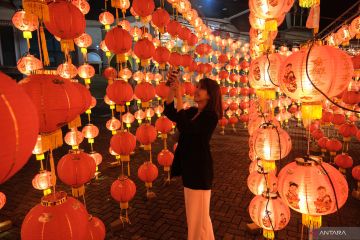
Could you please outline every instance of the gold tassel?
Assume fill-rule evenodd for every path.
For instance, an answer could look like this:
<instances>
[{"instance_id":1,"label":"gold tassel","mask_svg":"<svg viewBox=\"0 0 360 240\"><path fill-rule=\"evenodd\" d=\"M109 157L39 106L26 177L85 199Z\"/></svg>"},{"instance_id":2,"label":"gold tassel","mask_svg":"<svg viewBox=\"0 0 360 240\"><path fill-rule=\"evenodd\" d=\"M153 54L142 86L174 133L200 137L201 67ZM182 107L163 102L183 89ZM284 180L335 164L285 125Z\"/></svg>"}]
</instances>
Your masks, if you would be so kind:
<instances>
[{"instance_id":1,"label":"gold tassel","mask_svg":"<svg viewBox=\"0 0 360 240\"><path fill-rule=\"evenodd\" d=\"M61 42L61 51L65 53L68 52L75 51L74 42L71 38L70 40L61 39L60 44Z\"/></svg>"},{"instance_id":2,"label":"gold tassel","mask_svg":"<svg viewBox=\"0 0 360 240\"><path fill-rule=\"evenodd\" d=\"M51 183L54 189L55 189L56 181L55 165L53 156L52 151L52 149L50 149L50 162L51 178ZM55 193L55 190L54 191Z\"/></svg>"},{"instance_id":3,"label":"gold tassel","mask_svg":"<svg viewBox=\"0 0 360 240\"><path fill-rule=\"evenodd\" d=\"M277 26L278 28L277 21L276 19L272 19L270 20L266 20L265 25L265 30L268 31L277 31Z\"/></svg>"},{"instance_id":4,"label":"gold tassel","mask_svg":"<svg viewBox=\"0 0 360 240\"><path fill-rule=\"evenodd\" d=\"M68 127L69 129L81 127L82 125L80 116L79 114L76 118L68 123Z\"/></svg>"},{"instance_id":5,"label":"gold tassel","mask_svg":"<svg viewBox=\"0 0 360 240\"><path fill-rule=\"evenodd\" d=\"M45 0L23 0L22 3L25 12L34 14L34 15L38 16L39 19L45 21L49 21L49 11L47 3Z\"/></svg>"},{"instance_id":6,"label":"gold tassel","mask_svg":"<svg viewBox=\"0 0 360 240\"><path fill-rule=\"evenodd\" d=\"M77 198L84 195L85 193L85 186L83 185L77 188L73 187L72 188L72 196L76 197Z\"/></svg>"},{"instance_id":7,"label":"gold tassel","mask_svg":"<svg viewBox=\"0 0 360 240\"><path fill-rule=\"evenodd\" d=\"M43 55L43 62L45 66L49 66L50 64L49 56L47 46L46 39L44 31L44 28L41 24L40 31L41 44Z\"/></svg>"},{"instance_id":8,"label":"gold tassel","mask_svg":"<svg viewBox=\"0 0 360 240\"><path fill-rule=\"evenodd\" d=\"M41 135L45 142L46 141L47 141L49 145L49 148L52 150L62 146L63 144L62 132L61 129L59 129L49 134L43 134Z\"/></svg>"}]
</instances>

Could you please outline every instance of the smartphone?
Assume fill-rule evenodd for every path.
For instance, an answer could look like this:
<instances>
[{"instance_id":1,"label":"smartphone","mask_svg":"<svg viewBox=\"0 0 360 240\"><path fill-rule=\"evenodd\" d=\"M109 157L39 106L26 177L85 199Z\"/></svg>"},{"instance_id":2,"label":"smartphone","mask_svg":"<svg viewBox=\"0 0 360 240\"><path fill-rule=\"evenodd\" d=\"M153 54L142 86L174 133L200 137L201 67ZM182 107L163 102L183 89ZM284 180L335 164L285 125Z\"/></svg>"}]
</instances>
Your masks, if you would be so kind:
<instances>
[{"instance_id":1,"label":"smartphone","mask_svg":"<svg viewBox=\"0 0 360 240\"><path fill-rule=\"evenodd\" d=\"M179 69L171 69L167 75L168 80L167 80L165 84L166 86L170 86L171 82L173 81L172 77L174 77L178 75L179 73Z\"/></svg>"}]
</instances>

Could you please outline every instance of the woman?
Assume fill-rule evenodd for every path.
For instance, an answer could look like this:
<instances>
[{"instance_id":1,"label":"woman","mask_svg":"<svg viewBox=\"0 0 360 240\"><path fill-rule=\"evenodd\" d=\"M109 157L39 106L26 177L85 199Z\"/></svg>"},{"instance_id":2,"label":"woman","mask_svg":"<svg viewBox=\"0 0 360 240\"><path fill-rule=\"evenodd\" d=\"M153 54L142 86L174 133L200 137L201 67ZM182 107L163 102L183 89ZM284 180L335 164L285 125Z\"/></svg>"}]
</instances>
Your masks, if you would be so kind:
<instances>
[{"instance_id":1,"label":"woman","mask_svg":"<svg viewBox=\"0 0 360 240\"><path fill-rule=\"evenodd\" d=\"M180 134L177 148L175 152L175 156L171 171L171 176L182 176L184 188L184 193L186 213L188 229L188 240L210 240L214 239L214 235L209 212L210 206L210 200L213 177L213 161L211 156L209 143L213 132L217 125L218 121L222 116L222 106L220 89L218 84L213 80L206 78L200 80L198 85L194 94L194 100L197 104L197 107L192 107L186 110L182 108L183 105L181 92L177 76L172 75L169 78L171 90L166 100L164 114L171 120L175 122ZM175 96L177 101L175 109L174 102Z\"/></svg>"}]
</instances>

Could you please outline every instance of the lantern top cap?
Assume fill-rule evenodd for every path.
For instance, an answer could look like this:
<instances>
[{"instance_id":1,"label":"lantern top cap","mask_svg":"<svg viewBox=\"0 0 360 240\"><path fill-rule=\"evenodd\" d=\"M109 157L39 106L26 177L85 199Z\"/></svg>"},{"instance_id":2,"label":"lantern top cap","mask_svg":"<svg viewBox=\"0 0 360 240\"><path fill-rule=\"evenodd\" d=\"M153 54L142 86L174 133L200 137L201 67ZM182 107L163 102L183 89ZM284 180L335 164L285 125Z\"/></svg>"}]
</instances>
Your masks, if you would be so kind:
<instances>
[{"instance_id":1,"label":"lantern top cap","mask_svg":"<svg viewBox=\"0 0 360 240\"><path fill-rule=\"evenodd\" d=\"M55 194L50 194L43 197L42 197L41 201L41 205L44 206L57 206L62 204L67 201L67 196L66 192L60 191L58 192L53 193Z\"/></svg>"},{"instance_id":2,"label":"lantern top cap","mask_svg":"<svg viewBox=\"0 0 360 240\"><path fill-rule=\"evenodd\" d=\"M295 158L295 161L297 165L306 166L313 166L321 164L322 158L318 156L308 155L310 156L307 156Z\"/></svg>"},{"instance_id":3,"label":"lantern top cap","mask_svg":"<svg viewBox=\"0 0 360 240\"><path fill-rule=\"evenodd\" d=\"M69 153L74 154L78 154L84 152L84 150L82 149L71 149L70 148Z\"/></svg>"}]
</instances>

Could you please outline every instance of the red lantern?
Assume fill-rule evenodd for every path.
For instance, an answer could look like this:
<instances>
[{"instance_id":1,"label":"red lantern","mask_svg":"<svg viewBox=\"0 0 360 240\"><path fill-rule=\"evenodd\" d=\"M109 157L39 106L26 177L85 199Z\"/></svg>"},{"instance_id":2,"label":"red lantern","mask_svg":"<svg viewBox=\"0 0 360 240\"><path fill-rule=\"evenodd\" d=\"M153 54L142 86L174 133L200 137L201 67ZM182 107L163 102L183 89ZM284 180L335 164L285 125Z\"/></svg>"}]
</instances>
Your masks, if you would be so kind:
<instances>
[{"instance_id":1,"label":"red lantern","mask_svg":"<svg viewBox=\"0 0 360 240\"><path fill-rule=\"evenodd\" d=\"M191 96L193 96L195 92L196 88L191 82L185 82L184 81L183 86L185 90L185 94Z\"/></svg>"},{"instance_id":2,"label":"red lantern","mask_svg":"<svg viewBox=\"0 0 360 240\"><path fill-rule=\"evenodd\" d=\"M339 140L335 139L329 139L326 143L326 148L330 153L330 155L335 156L337 151L340 151L342 148L342 144Z\"/></svg>"},{"instance_id":3,"label":"red lantern","mask_svg":"<svg viewBox=\"0 0 360 240\"><path fill-rule=\"evenodd\" d=\"M97 240L101 240L105 239L106 231L104 223L98 218L94 217L90 215L90 219L88 225L89 235L90 235L87 239Z\"/></svg>"},{"instance_id":4,"label":"red lantern","mask_svg":"<svg viewBox=\"0 0 360 240\"><path fill-rule=\"evenodd\" d=\"M135 195L136 191L136 186L134 182L129 178L126 176L121 175L123 176L118 177L118 179L113 182L111 186L111 195L113 199L121 203L120 204L121 209L127 209L128 207L128 202L132 200Z\"/></svg>"},{"instance_id":5,"label":"red lantern","mask_svg":"<svg viewBox=\"0 0 360 240\"><path fill-rule=\"evenodd\" d=\"M283 202L281 198L276 195L278 194L264 192L262 195L255 196L251 201L249 205L249 214L254 223L263 229L263 236L267 239L274 239L274 232L282 229L286 227L289 222L290 218L290 210L288 206Z\"/></svg>"},{"instance_id":6,"label":"red lantern","mask_svg":"<svg viewBox=\"0 0 360 240\"><path fill-rule=\"evenodd\" d=\"M105 43L108 49L115 54L119 54L119 56L117 60L119 60L119 62L125 62L125 53L129 52L132 46L132 38L128 31L125 30L120 27L114 27L114 28L107 32L105 36Z\"/></svg>"},{"instance_id":7,"label":"red lantern","mask_svg":"<svg viewBox=\"0 0 360 240\"><path fill-rule=\"evenodd\" d=\"M278 189L281 197L288 206L294 210L303 214L302 221L303 224L311 229L321 227L321 216L333 213L344 205L348 196L348 185L346 180L341 173L329 164L322 162L320 158L311 155L309 159L298 158L293 162L282 168L279 174L278 181ZM326 170L327 174L324 174L323 168ZM335 201L335 193L337 199Z\"/></svg>"},{"instance_id":8,"label":"red lantern","mask_svg":"<svg viewBox=\"0 0 360 240\"><path fill-rule=\"evenodd\" d=\"M0 192L0 209L2 209L6 202L6 197L4 193Z\"/></svg>"},{"instance_id":9,"label":"red lantern","mask_svg":"<svg viewBox=\"0 0 360 240\"><path fill-rule=\"evenodd\" d=\"M220 79L225 80L229 77L229 75L228 71L224 70L221 70L219 73L219 75Z\"/></svg>"},{"instance_id":10,"label":"red lantern","mask_svg":"<svg viewBox=\"0 0 360 240\"><path fill-rule=\"evenodd\" d=\"M65 63L59 65L57 69L57 72L59 75L60 76L67 79L72 79L76 77L77 76L78 70L76 66L69 62L65 62Z\"/></svg>"},{"instance_id":11,"label":"red lantern","mask_svg":"<svg viewBox=\"0 0 360 240\"><path fill-rule=\"evenodd\" d=\"M73 39L78 37L85 32L85 27L86 25L85 18L81 11L70 2L64 1L60 1L56 2L53 2L48 5L49 11L49 20L44 22L47 29L50 33L62 39L62 40L66 40Z\"/></svg>"},{"instance_id":12,"label":"red lantern","mask_svg":"<svg viewBox=\"0 0 360 240\"><path fill-rule=\"evenodd\" d=\"M132 87L128 82L121 80L116 80L110 85L106 88L106 93L110 100L119 105L125 105L126 102L130 102L133 98L133 91Z\"/></svg>"},{"instance_id":13,"label":"red lantern","mask_svg":"<svg viewBox=\"0 0 360 240\"><path fill-rule=\"evenodd\" d=\"M166 26L166 31L173 37L177 37L182 28L182 26L178 21L174 20L170 20L170 21Z\"/></svg>"},{"instance_id":14,"label":"red lantern","mask_svg":"<svg viewBox=\"0 0 360 240\"><path fill-rule=\"evenodd\" d=\"M51 172L45 170L43 171L42 171L33 178L32 183L33 187L38 190L45 190L51 187L52 187L51 176Z\"/></svg>"},{"instance_id":15,"label":"red lantern","mask_svg":"<svg viewBox=\"0 0 360 240\"><path fill-rule=\"evenodd\" d=\"M141 60L142 60L142 64L148 65L148 60L153 56L155 52L155 48L153 42L147 39L148 38L144 38L140 40L134 45L134 52L137 57Z\"/></svg>"},{"instance_id":16,"label":"red lantern","mask_svg":"<svg viewBox=\"0 0 360 240\"><path fill-rule=\"evenodd\" d=\"M161 150L157 157L158 163L162 166L164 167L164 171L170 171L170 166L171 166L173 162L174 156L172 152L166 149L162 149L164 150Z\"/></svg>"},{"instance_id":17,"label":"red lantern","mask_svg":"<svg viewBox=\"0 0 360 240\"><path fill-rule=\"evenodd\" d=\"M84 137L90 140L91 139L93 139L98 136L99 132L99 130L95 125L88 123L90 124L85 125L82 130L82 135L83 133Z\"/></svg>"},{"instance_id":18,"label":"red lantern","mask_svg":"<svg viewBox=\"0 0 360 240\"><path fill-rule=\"evenodd\" d=\"M150 188L152 187L152 183L158 176L158 170L156 166L151 162L149 161L144 163L139 167L138 172L138 177L139 177L141 181L145 182L145 186L148 188Z\"/></svg>"},{"instance_id":19,"label":"red lantern","mask_svg":"<svg viewBox=\"0 0 360 240\"><path fill-rule=\"evenodd\" d=\"M339 128L339 132L343 137L344 141L349 142L351 138L351 137L356 135L358 130L356 126L357 125L355 125L351 123L343 123Z\"/></svg>"},{"instance_id":20,"label":"red lantern","mask_svg":"<svg viewBox=\"0 0 360 240\"><path fill-rule=\"evenodd\" d=\"M103 76L108 80L111 80L117 77L117 72L115 68L111 67L107 67L103 72ZM109 95L108 92L107 95Z\"/></svg>"},{"instance_id":21,"label":"red lantern","mask_svg":"<svg viewBox=\"0 0 360 240\"><path fill-rule=\"evenodd\" d=\"M210 54L211 50L212 52L212 48L209 44L203 43L201 44L199 44L196 48L195 50L197 54L201 55L199 56L204 56Z\"/></svg>"},{"instance_id":22,"label":"red lantern","mask_svg":"<svg viewBox=\"0 0 360 240\"><path fill-rule=\"evenodd\" d=\"M339 126L345 123L346 121L346 116L343 114L342 114L337 113L333 115L332 123L335 125Z\"/></svg>"},{"instance_id":23,"label":"red lantern","mask_svg":"<svg viewBox=\"0 0 360 240\"><path fill-rule=\"evenodd\" d=\"M13 80L6 75L0 72L0 90L1 94L0 103L0 123L1 140L0 149L0 184L3 183L18 171L25 165L29 158L37 140L39 125L37 110L32 101L23 89Z\"/></svg>"},{"instance_id":24,"label":"red lantern","mask_svg":"<svg viewBox=\"0 0 360 240\"><path fill-rule=\"evenodd\" d=\"M225 54L221 54L218 59L219 63L224 64L226 64L229 60L228 56Z\"/></svg>"},{"instance_id":25,"label":"red lantern","mask_svg":"<svg viewBox=\"0 0 360 240\"><path fill-rule=\"evenodd\" d=\"M74 42L78 47L83 48L87 48L91 46L92 44L92 39L90 35L86 33L84 33L82 34L78 37L74 39ZM82 51L84 51L83 49Z\"/></svg>"},{"instance_id":26,"label":"red lantern","mask_svg":"<svg viewBox=\"0 0 360 240\"><path fill-rule=\"evenodd\" d=\"M67 144L74 147L78 147L82 142L84 138L83 134L75 128L74 128L65 135L64 139L66 143Z\"/></svg>"},{"instance_id":27,"label":"red lantern","mask_svg":"<svg viewBox=\"0 0 360 240\"><path fill-rule=\"evenodd\" d=\"M353 166L353 161L352 157L345 153L341 153L343 154L338 154L334 159L335 164L339 167L340 172L344 173L344 174L346 173L345 169L350 168Z\"/></svg>"},{"instance_id":28,"label":"red lantern","mask_svg":"<svg viewBox=\"0 0 360 240\"><path fill-rule=\"evenodd\" d=\"M85 0L71 0L72 4L73 4L85 15L90 11L90 7L89 3Z\"/></svg>"},{"instance_id":29,"label":"red lantern","mask_svg":"<svg viewBox=\"0 0 360 240\"><path fill-rule=\"evenodd\" d=\"M187 42L191 36L192 33L191 30L184 26L183 26L179 32L179 38L185 42Z\"/></svg>"},{"instance_id":30,"label":"red lantern","mask_svg":"<svg viewBox=\"0 0 360 240\"><path fill-rule=\"evenodd\" d=\"M127 160L131 159L129 157L131 153L135 150L136 146L136 137L132 134L130 132L124 131L120 131L115 135L111 138L110 145L111 149L119 155L120 155L122 160Z\"/></svg>"},{"instance_id":31,"label":"red lantern","mask_svg":"<svg viewBox=\"0 0 360 240\"><path fill-rule=\"evenodd\" d=\"M170 57L168 61L170 65L171 65L176 68L180 67L182 63L182 58L181 54L180 54L176 52L172 52L170 55Z\"/></svg>"},{"instance_id":32,"label":"red lantern","mask_svg":"<svg viewBox=\"0 0 360 240\"><path fill-rule=\"evenodd\" d=\"M96 166L95 162L92 157L85 153L78 150L74 150L62 157L59 161L57 165L57 170L58 176L62 182L72 187L72 195L76 197L84 195L85 191L84 184L89 181L93 178L96 171Z\"/></svg>"},{"instance_id":33,"label":"red lantern","mask_svg":"<svg viewBox=\"0 0 360 240\"><path fill-rule=\"evenodd\" d=\"M121 126L121 123L117 118L113 117L111 119L106 122L106 128L111 131L112 131L113 134L115 134L117 129L118 130Z\"/></svg>"},{"instance_id":34,"label":"red lantern","mask_svg":"<svg viewBox=\"0 0 360 240\"><path fill-rule=\"evenodd\" d=\"M350 105L354 105L359 103L360 101L360 93L357 91L351 91L345 90L345 91L342 96L342 98L341 98L343 102Z\"/></svg>"},{"instance_id":35,"label":"red lantern","mask_svg":"<svg viewBox=\"0 0 360 240\"><path fill-rule=\"evenodd\" d=\"M83 204L72 197L67 197L66 192L56 192L56 193L48 195L42 198L41 203L32 208L26 215L21 227L21 239L27 240L40 239L52 239L56 240L71 239L86 239L88 228L88 214Z\"/></svg>"},{"instance_id":36,"label":"red lantern","mask_svg":"<svg viewBox=\"0 0 360 240\"><path fill-rule=\"evenodd\" d=\"M163 99L165 99L167 97L170 90L170 89L167 85L166 87L166 82L161 82L156 86L155 91L157 96Z\"/></svg>"},{"instance_id":37,"label":"red lantern","mask_svg":"<svg viewBox=\"0 0 360 240\"><path fill-rule=\"evenodd\" d=\"M99 19L100 23L104 25L106 30L109 30L110 29L110 25L113 24L114 20L114 15L107 11L105 11L103 12L99 15Z\"/></svg>"},{"instance_id":38,"label":"red lantern","mask_svg":"<svg viewBox=\"0 0 360 240\"><path fill-rule=\"evenodd\" d=\"M172 130L172 122L165 116L161 116L163 117L158 118L155 123L155 127L157 131L161 132L161 133L166 135L167 134Z\"/></svg>"},{"instance_id":39,"label":"red lantern","mask_svg":"<svg viewBox=\"0 0 360 240\"><path fill-rule=\"evenodd\" d=\"M212 66L208 63L199 63L197 70L199 73L204 74L209 74L212 70Z\"/></svg>"},{"instance_id":40,"label":"red lantern","mask_svg":"<svg viewBox=\"0 0 360 240\"><path fill-rule=\"evenodd\" d=\"M151 145L151 143L155 141L157 136L157 133L155 127L150 124L146 123L139 126L136 131L136 137L139 142L144 145L147 146Z\"/></svg>"},{"instance_id":41,"label":"red lantern","mask_svg":"<svg viewBox=\"0 0 360 240\"><path fill-rule=\"evenodd\" d=\"M321 119L323 123L328 124L332 122L333 118L333 113L328 111L324 111L322 114L322 119Z\"/></svg>"},{"instance_id":42,"label":"red lantern","mask_svg":"<svg viewBox=\"0 0 360 240\"><path fill-rule=\"evenodd\" d=\"M152 15L152 23L158 28L161 33L164 33L164 30L166 26L170 21L170 16L168 12L164 9L162 8L158 8Z\"/></svg>"},{"instance_id":43,"label":"red lantern","mask_svg":"<svg viewBox=\"0 0 360 240\"><path fill-rule=\"evenodd\" d=\"M93 151L88 154L88 155L93 158L94 161L97 167L99 165L102 163L103 158L101 154L94 151Z\"/></svg>"},{"instance_id":44,"label":"red lantern","mask_svg":"<svg viewBox=\"0 0 360 240\"><path fill-rule=\"evenodd\" d=\"M132 4L132 7L136 14L143 18L148 16L152 14L154 12L155 6L154 0L134 0Z\"/></svg>"},{"instance_id":45,"label":"red lantern","mask_svg":"<svg viewBox=\"0 0 360 240\"><path fill-rule=\"evenodd\" d=\"M33 55L28 54L25 56L20 58L17 63L17 68L21 73L25 75L29 75L33 72L35 71L43 68L43 65L41 61L33 56Z\"/></svg>"},{"instance_id":46,"label":"red lantern","mask_svg":"<svg viewBox=\"0 0 360 240\"><path fill-rule=\"evenodd\" d=\"M188 39L187 40L187 44L190 46L195 46L198 42L198 37L194 34L192 33Z\"/></svg>"},{"instance_id":47,"label":"red lantern","mask_svg":"<svg viewBox=\"0 0 360 240\"><path fill-rule=\"evenodd\" d=\"M160 46L156 48L153 59L160 64L160 69L165 69L165 64L169 61L170 57L170 51L165 47Z\"/></svg>"},{"instance_id":48,"label":"red lantern","mask_svg":"<svg viewBox=\"0 0 360 240\"><path fill-rule=\"evenodd\" d=\"M23 10L15 12L15 13L12 18L12 22L15 27L20 30L23 31L23 36L25 39L29 39L32 38L32 33L30 32L37 30L39 26L39 24L38 17L35 15L31 13L27 13Z\"/></svg>"},{"instance_id":49,"label":"red lantern","mask_svg":"<svg viewBox=\"0 0 360 240\"><path fill-rule=\"evenodd\" d=\"M311 132L311 136L316 140L318 140L323 137L324 137L324 134L322 130L320 129L316 129Z\"/></svg>"},{"instance_id":50,"label":"red lantern","mask_svg":"<svg viewBox=\"0 0 360 240\"><path fill-rule=\"evenodd\" d=\"M360 165L356 166L352 169L352 175L355 180L360 181Z\"/></svg>"},{"instance_id":51,"label":"red lantern","mask_svg":"<svg viewBox=\"0 0 360 240\"><path fill-rule=\"evenodd\" d=\"M85 80L85 84L90 84L91 82L91 80L90 80L95 74L95 70L93 66L87 63L82 64L84 65L79 66L78 71L78 75Z\"/></svg>"},{"instance_id":52,"label":"red lantern","mask_svg":"<svg viewBox=\"0 0 360 240\"><path fill-rule=\"evenodd\" d=\"M155 96L155 89L151 83L146 82L142 82L138 84L137 84L134 92L136 97L140 99L142 102L146 103L153 99Z\"/></svg>"}]
</instances>

